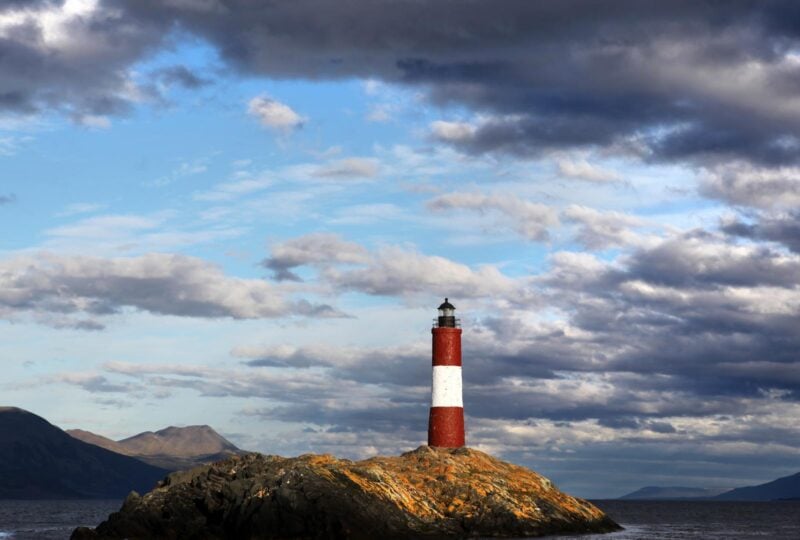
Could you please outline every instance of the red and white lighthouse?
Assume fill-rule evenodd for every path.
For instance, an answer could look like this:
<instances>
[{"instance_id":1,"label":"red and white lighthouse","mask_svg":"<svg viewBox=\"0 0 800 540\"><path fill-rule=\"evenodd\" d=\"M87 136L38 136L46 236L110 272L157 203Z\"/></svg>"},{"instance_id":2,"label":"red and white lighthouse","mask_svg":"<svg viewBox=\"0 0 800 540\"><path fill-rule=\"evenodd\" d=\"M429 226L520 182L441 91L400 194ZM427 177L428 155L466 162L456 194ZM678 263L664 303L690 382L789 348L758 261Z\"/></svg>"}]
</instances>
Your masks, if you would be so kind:
<instances>
[{"instance_id":1,"label":"red and white lighthouse","mask_svg":"<svg viewBox=\"0 0 800 540\"><path fill-rule=\"evenodd\" d=\"M462 391L461 329L454 313L456 308L445 297L445 302L440 305L438 317L432 329L432 404L429 418L428 445L435 447L461 447L465 445L465 436Z\"/></svg>"}]
</instances>

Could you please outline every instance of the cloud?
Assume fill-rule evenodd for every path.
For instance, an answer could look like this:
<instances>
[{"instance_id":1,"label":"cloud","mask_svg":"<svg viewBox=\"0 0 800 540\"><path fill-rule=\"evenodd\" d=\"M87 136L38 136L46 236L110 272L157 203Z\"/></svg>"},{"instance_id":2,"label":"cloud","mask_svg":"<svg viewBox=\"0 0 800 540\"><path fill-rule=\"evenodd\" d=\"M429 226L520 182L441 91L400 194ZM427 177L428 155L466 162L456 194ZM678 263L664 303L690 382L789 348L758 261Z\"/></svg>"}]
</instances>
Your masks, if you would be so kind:
<instances>
[{"instance_id":1,"label":"cloud","mask_svg":"<svg viewBox=\"0 0 800 540\"><path fill-rule=\"evenodd\" d=\"M262 265L273 272L273 278L279 281L285 280L302 281L292 270L298 267L308 265L325 265L339 263L359 264L369 260L367 250L356 243L344 241L337 235L330 233L313 233L271 246L271 256L263 261Z\"/></svg>"},{"instance_id":2,"label":"cloud","mask_svg":"<svg viewBox=\"0 0 800 540\"><path fill-rule=\"evenodd\" d=\"M800 206L800 167L765 167L755 166L746 162L736 161L714 167L705 171L700 180L700 191L703 195L722 200L733 205L746 207L788 209Z\"/></svg>"},{"instance_id":3,"label":"cloud","mask_svg":"<svg viewBox=\"0 0 800 540\"><path fill-rule=\"evenodd\" d=\"M645 240L642 236L631 230L644 226L645 222L641 218L617 212L603 212L580 205L571 205L561 213L566 220L579 224L579 231L575 239L588 249L595 250L600 250L612 247L641 245Z\"/></svg>"},{"instance_id":4,"label":"cloud","mask_svg":"<svg viewBox=\"0 0 800 540\"><path fill-rule=\"evenodd\" d=\"M529 157L551 149L594 148L634 148L645 159L718 163L736 157L760 164L796 164L800 119L796 103L796 36L788 22L794 18L796 6L784 1L761 4L733 2L722 17L715 5L626 1L618 9L602 12L572 3L548 4L512 0L500 13L489 2L398 2L390 5L354 3L333 8L319 0L304 0L253 12L244 0L218 1L71 0L67 2L6 3L0 14L3 61L0 65L0 108L25 112L48 109L67 111L79 118L106 117L124 112L137 100L158 98L153 82L137 80L130 67L164 47L176 27L213 45L227 65L240 72L277 78L362 79L419 87L433 104L452 104L475 113L475 121L441 121L430 127L436 136L468 153L503 152ZM292 129L303 123L299 115L284 105L263 96L252 101L252 111L270 128ZM175 71L173 79L191 83L191 78Z\"/></svg>"},{"instance_id":5,"label":"cloud","mask_svg":"<svg viewBox=\"0 0 800 540\"><path fill-rule=\"evenodd\" d=\"M324 282L339 290L352 290L374 295L399 296L424 294L435 296L457 296L465 298L473 298L511 295L520 285L514 280L503 275L495 266L487 265L474 269L443 257L426 255L413 250L396 246L389 246L379 249L372 254L367 264L353 268L344 268L332 267L324 269L321 276Z\"/></svg>"},{"instance_id":6,"label":"cloud","mask_svg":"<svg viewBox=\"0 0 800 540\"><path fill-rule=\"evenodd\" d=\"M257 96L249 101L248 106L248 113L257 118L263 126L279 131L287 132L299 128L305 123L306 119L299 115L287 105L266 96Z\"/></svg>"},{"instance_id":7,"label":"cloud","mask_svg":"<svg viewBox=\"0 0 800 540\"><path fill-rule=\"evenodd\" d=\"M162 68L155 72L155 76L160 83L168 87L177 85L189 89L198 89L210 84L209 80L196 74L193 70L183 65L175 65Z\"/></svg>"},{"instance_id":8,"label":"cloud","mask_svg":"<svg viewBox=\"0 0 800 540\"><path fill-rule=\"evenodd\" d=\"M579 158L577 159L561 158L556 161L557 168L559 175L573 179L602 184L620 182L622 179L620 175L614 171L606 169L590 163L584 159Z\"/></svg>"},{"instance_id":9,"label":"cloud","mask_svg":"<svg viewBox=\"0 0 800 540\"><path fill-rule=\"evenodd\" d=\"M428 201L427 208L433 211L465 210L483 213L496 212L502 217L496 226L513 230L527 240L540 242L545 241L549 238L548 228L558 224L557 214L553 209L545 205L521 199L513 195L456 192L438 196Z\"/></svg>"},{"instance_id":10,"label":"cloud","mask_svg":"<svg viewBox=\"0 0 800 540\"><path fill-rule=\"evenodd\" d=\"M433 121L430 126L431 132L434 137L441 141L458 143L468 141L474 138L476 130L475 126L469 123L463 122Z\"/></svg>"},{"instance_id":11,"label":"cloud","mask_svg":"<svg viewBox=\"0 0 800 540\"><path fill-rule=\"evenodd\" d=\"M754 222L746 222L736 217L723 219L721 223L721 229L728 234L757 241L767 241L781 243L796 253L800 253L800 212L796 211L770 213L757 215Z\"/></svg>"},{"instance_id":12,"label":"cloud","mask_svg":"<svg viewBox=\"0 0 800 540\"><path fill-rule=\"evenodd\" d=\"M228 277L217 267L199 259L180 255L152 254L129 258L110 258L66 256L41 253L35 256L20 256L0 261L0 314L7 319L26 314L41 316L44 323L53 315L72 322L81 316L101 318L129 308L156 314L186 317L248 319L284 317L294 315L337 315L329 306L315 306L307 302L290 300L279 288L260 280ZM97 325L96 321L79 321L78 326Z\"/></svg>"},{"instance_id":13,"label":"cloud","mask_svg":"<svg viewBox=\"0 0 800 540\"><path fill-rule=\"evenodd\" d=\"M105 127L107 116L127 112L131 103L156 97L156 91L146 84L137 83L129 67L162 43L165 36L163 27L158 24L149 24L144 21L134 25L124 10L108 8L107 3L91 0L69 0L64 2L6 2L0 13L0 110L25 113L54 109L65 113L81 123L96 127Z\"/></svg>"},{"instance_id":14,"label":"cloud","mask_svg":"<svg viewBox=\"0 0 800 540\"><path fill-rule=\"evenodd\" d=\"M509 278L492 265L484 265L474 269L466 265L438 256L425 255L408 246L386 245L371 251L356 243L346 241L331 233L314 233L272 245L270 256L261 263L273 272L273 277L278 280L301 280L293 269L311 265L316 271L316 280L336 292L357 291L372 295L393 296L412 296L423 294L436 296L459 295L466 298L521 295L524 282Z\"/></svg>"},{"instance_id":15,"label":"cloud","mask_svg":"<svg viewBox=\"0 0 800 540\"><path fill-rule=\"evenodd\" d=\"M377 176L379 172L379 164L377 160L373 158L352 157L331 162L321 167L314 172L315 176L326 178L344 179L351 178L373 178Z\"/></svg>"},{"instance_id":16,"label":"cloud","mask_svg":"<svg viewBox=\"0 0 800 540\"><path fill-rule=\"evenodd\" d=\"M16 202L17 198L15 194L10 194L6 195L0 195L0 206L11 204L15 202Z\"/></svg>"}]
</instances>

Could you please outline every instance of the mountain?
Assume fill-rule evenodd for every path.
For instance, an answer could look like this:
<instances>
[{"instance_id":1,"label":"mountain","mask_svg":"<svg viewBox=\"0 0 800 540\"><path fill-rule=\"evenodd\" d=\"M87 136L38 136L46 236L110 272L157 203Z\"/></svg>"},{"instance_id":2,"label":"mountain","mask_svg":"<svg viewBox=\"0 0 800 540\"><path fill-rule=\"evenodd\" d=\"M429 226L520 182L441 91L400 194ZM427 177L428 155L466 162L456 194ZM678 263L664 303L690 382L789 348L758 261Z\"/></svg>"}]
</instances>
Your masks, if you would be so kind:
<instances>
[{"instance_id":1,"label":"mountain","mask_svg":"<svg viewBox=\"0 0 800 540\"><path fill-rule=\"evenodd\" d=\"M672 486L670 487L648 486L618 498L622 500L656 500L679 499L706 498L715 496L727 490L724 489L681 487Z\"/></svg>"},{"instance_id":2,"label":"mountain","mask_svg":"<svg viewBox=\"0 0 800 540\"><path fill-rule=\"evenodd\" d=\"M106 449L77 440L37 415L21 409L10 407L0 407L0 499L124 498L132 489L143 493L149 490L169 471L149 465L129 456L120 455Z\"/></svg>"},{"instance_id":3,"label":"mountain","mask_svg":"<svg viewBox=\"0 0 800 540\"><path fill-rule=\"evenodd\" d=\"M155 432L147 431L131 437L117 441L83 430L71 430L66 433L82 441L102 447L115 452L134 457L152 465L171 470L180 470L227 458L231 456L245 453L208 426L169 427Z\"/></svg>"},{"instance_id":4,"label":"mountain","mask_svg":"<svg viewBox=\"0 0 800 540\"><path fill-rule=\"evenodd\" d=\"M208 540L237 538L325 538L376 539L508 537L527 537L553 534L619 531L620 527L592 503L562 493L548 479L534 472L470 448L447 449L424 446L400 456L373 458L356 462L327 455L307 454L293 459L252 453L190 470L173 473L149 494L128 497L121 508L95 529L81 528L74 530L71 540L120 540L126 538L202 538Z\"/></svg>"},{"instance_id":5,"label":"mountain","mask_svg":"<svg viewBox=\"0 0 800 540\"><path fill-rule=\"evenodd\" d=\"M800 473L780 478L764 484L753 486L737 488L726 492L716 496L713 500L734 500L757 501L767 501L783 499L796 499L800 498Z\"/></svg>"}]
</instances>

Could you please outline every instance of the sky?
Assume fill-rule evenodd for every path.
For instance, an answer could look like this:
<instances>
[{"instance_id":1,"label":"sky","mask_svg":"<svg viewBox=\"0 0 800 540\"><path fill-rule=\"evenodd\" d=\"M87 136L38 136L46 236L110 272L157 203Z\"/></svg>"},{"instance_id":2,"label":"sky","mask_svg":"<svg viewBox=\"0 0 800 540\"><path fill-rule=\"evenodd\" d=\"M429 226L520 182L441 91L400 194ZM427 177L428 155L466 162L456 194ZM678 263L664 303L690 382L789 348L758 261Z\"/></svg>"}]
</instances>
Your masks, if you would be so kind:
<instances>
[{"instance_id":1,"label":"sky","mask_svg":"<svg viewBox=\"0 0 800 540\"><path fill-rule=\"evenodd\" d=\"M464 330L464 396L468 445L537 470L570 494L613 498L647 485L731 487L760 483L800 471L800 82L800 5L794 2L612 1L364 0L284 2L241 0L4 0L0 16L0 402L30 410L62 428L81 428L117 439L171 425L209 424L242 448L285 455L324 451L352 459L406 451L425 443L430 392L430 325L444 296L455 305Z\"/></svg>"}]
</instances>

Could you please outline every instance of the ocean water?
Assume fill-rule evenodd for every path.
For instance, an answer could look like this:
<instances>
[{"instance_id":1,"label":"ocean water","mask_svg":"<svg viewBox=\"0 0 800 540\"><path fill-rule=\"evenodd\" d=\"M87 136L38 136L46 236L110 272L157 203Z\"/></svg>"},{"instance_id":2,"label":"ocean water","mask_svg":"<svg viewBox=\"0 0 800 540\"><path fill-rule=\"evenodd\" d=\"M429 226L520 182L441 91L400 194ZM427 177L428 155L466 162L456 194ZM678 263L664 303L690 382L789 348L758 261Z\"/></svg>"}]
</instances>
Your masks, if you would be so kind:
<instances>
[{"instance_id":1,"label":"ocean water","mask_svg":"<svg viewBox=\"0 0 800 540\"><path fill-rule=\"evenodd\" d=\"M583 540L671 540L686 539L727 540L800 540L800 501L753 502L679 501L608 501L591 501L626 529L624 531L603 535L586 535L559 537Z\"/></svg>"},{"instance_id":2,"label":"ocean water","mask_svg":"<svg viewBox=\"0 0 800 540\"><path fill-rule=\"evenodd\" d=\"M106 519L109 514L120 509L122 500L73 500L27 501L0 500L0 540L66 540L77 526L95 526Z\"/></svg>"},{"instance_id":3,"label":"ocean water","mask_svg":"<svg viewBox=\"0 0 800 540\"><path fill-rule=\"evenodd\" d=\"M676 502L626 501L592 501L627 529L606 535L558 536L558 540L675 540L690 539L723 540L800 540L800 501L759 503L743 502ZM95 526L121 506L121 501L0 501L0 540L66 540L76 526Z\"/></svg>"}]
</instances>

